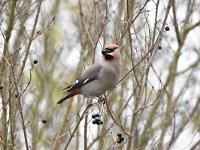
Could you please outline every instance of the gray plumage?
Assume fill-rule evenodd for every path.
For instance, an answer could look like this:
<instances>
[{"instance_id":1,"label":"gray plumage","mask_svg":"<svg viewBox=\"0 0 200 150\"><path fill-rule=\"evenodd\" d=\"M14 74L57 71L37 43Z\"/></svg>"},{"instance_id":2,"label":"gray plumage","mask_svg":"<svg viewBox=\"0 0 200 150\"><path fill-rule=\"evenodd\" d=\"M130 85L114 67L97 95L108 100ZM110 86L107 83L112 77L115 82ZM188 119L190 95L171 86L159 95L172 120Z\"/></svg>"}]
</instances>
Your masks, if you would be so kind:
<instances>
[{"instance_id":1,"label":"gray plumage","mask_svg":"<svg viewBox=\"0 0 200 150\"><path fill-rule=\"evenodd\" d=\"M102 57L101 61L98 62L93 65L83 73L79 79L77 79L75 83L71 85L66 88L66 93L63 98L60 99L57 104L61 103L65 100L75 95L80 94L84 95L85 96L98 96L102 94L113 87L118 81L120 76L121 66L121 56L119 51L117 48L119 47L115 44L110 44L105 46L105 49L102 50Z\"/></svg>"}]
</instances>

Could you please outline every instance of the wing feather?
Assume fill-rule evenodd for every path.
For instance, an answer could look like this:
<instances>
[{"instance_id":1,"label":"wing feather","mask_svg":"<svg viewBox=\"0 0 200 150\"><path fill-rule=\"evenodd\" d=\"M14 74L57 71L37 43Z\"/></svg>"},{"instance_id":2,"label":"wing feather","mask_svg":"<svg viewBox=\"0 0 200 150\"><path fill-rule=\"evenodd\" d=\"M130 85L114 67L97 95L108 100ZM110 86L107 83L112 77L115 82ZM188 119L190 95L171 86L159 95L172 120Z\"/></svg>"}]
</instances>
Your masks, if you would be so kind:
<instances>
[{"instance_id":1,"label":"wing feather","mask_svg":"<svg viewBox=\"0 0 200 150\"><path fill-rule=\"evenodd\" d=\"M67 91L68 92L75 90L83 86L84 85L89 83L97 79L98 79L98 77L99 73L102 68L102 66L98 63L93 65L83 73L79 79L77 79L75 83L70 85L65 88Z\"/></svg>"}]
</instances>

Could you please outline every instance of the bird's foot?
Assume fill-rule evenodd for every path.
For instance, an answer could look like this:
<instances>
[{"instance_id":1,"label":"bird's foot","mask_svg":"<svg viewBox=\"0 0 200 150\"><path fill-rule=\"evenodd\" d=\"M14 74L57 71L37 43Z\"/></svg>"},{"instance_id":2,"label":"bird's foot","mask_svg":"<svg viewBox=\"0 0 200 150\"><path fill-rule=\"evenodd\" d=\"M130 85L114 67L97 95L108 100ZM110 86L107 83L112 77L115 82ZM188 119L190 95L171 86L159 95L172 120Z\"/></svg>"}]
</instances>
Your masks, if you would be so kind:
<instances>
[{"instance_id":1,"label":"bird's foot","mask_svg":"<svg viewBox=\"0 0 200 150\"><path fill-rule=\"evenodd\" d=\"M105 102L107 98L102 96L99 96L98 98L98 102L101 103L105 104Z\"/></svg>"}]
</instances>

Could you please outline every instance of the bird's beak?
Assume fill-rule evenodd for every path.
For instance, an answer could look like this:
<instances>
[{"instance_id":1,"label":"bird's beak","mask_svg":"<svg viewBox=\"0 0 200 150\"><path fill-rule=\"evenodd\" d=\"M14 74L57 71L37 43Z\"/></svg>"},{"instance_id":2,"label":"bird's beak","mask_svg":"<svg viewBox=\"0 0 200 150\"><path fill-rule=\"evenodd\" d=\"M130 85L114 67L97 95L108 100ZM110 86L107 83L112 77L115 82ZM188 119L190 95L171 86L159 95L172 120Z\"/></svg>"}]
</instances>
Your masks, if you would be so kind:
<instances>
[{"instance_id":1,"label":"bird's beak","mask_svg":"<svg viewBox=\"0 0 200 150\"><path fill-rule=\"evenodd\" d=\"M106 49L102 49L102 51L101 51L103 55L107 53L108 53L110 52Z\"/></svg>"}]
</instances>

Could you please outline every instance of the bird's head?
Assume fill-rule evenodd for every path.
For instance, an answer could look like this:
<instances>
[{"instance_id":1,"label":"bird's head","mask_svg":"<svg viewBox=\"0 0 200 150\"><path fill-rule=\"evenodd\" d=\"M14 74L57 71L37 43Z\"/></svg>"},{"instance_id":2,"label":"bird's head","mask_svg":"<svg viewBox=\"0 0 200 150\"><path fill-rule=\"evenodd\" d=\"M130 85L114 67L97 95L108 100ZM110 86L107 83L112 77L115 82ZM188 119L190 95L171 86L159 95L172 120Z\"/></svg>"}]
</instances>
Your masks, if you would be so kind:
<instances>
[{"instance_id":1,"label":"bird's head","mask_svg":"<svg viewBox=\"0 0 200 150\"><path fill-rule=\"evenodd\" d=\"M117 59L121 59L121 56L119 50L119 46L115 44L108 44L108 46L107 44L103 50L102 48L102 54L105 58L107 60Z\"/></svg>"}]
</instances>

